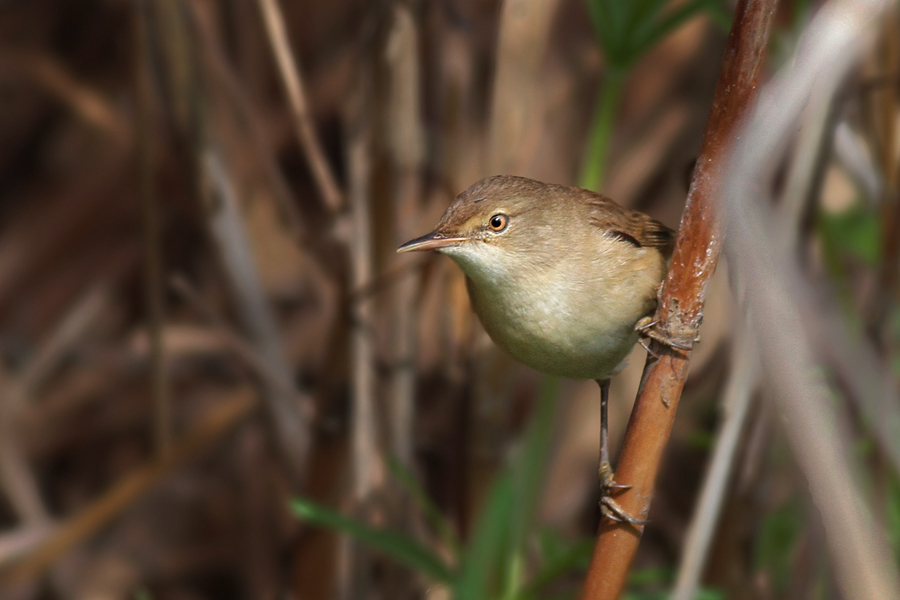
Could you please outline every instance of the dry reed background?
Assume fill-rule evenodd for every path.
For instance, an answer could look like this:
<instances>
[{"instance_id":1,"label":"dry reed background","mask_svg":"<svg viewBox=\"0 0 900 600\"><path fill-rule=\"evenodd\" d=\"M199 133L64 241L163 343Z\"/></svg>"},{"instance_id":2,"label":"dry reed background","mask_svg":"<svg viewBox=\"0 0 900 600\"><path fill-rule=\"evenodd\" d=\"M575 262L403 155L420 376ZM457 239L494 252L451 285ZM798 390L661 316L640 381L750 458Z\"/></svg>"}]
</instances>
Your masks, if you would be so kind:
<instances>
[{"instance_id":1,"label":"dry reed background","mask_svg":"<svg viewBox=\"0 0 900 600\"><path fill-rule=\"evenodd\" d=\"M570 185L578 181L596 100L610 71L581 0L318 1L238 0L4 0L0 7L0 598L446 598L447 589L322 527L299 521L287 507L299 495L379 528L405 533L446 559L453 550L391 463L404 464L463 541L490 529L480 516L511 456L527 453L520 441L539 402L541 377L510 362L493 348L470 311L461 273L444 257L397 257L393 248L430 227L454 195L482 176L506 171ZM630 599L663 598L677 584L678 598L866 598L836 570L841 543L875 525L864 550L894 566L865 576L890 588L900 545L900 406L897 391L900 355L897 87L900 70L900 28L894 11L873 30L858 29L871 41L814 90L788 90L783 98L807 98L800 128L786 120L788 153L774 152L758 204L778 210L778 220L737 241L708 289L705 319L627 592ZM623 78L603 191L674 226L678 223L722 58L727 27L698 15L645 53ZM577 593L596 526L599 396L594 383L563 382L557 395L544 482L530 501L535 507L523 553L512 558L524 580L564 547L576 556L547 586L497 598L564 598ZM780 1L763 81L785 66L818 1ZM618 447L645 359L639 348L612 387L612 443ZM827 477L849 460L856 480L842 488L851 506L865 505L860 522L835 531ZM736 418L721 434L733 474L703 478L719 434L723 403ZM831 406L835 422L817 426L779 397ZM832 442L823 467L808 450L816 439ZM785 347L774 328L813 343ZM732 299L728 275L735 279L752 287ZM840 6L875 11L877 2L844 2ZM774 117L750 131L780 130ZM715 519L715 486L725 495ZM738 217L738 233L754 221ZM753 324L740 335L745 313Z\"/></svg>"}]
</instances>

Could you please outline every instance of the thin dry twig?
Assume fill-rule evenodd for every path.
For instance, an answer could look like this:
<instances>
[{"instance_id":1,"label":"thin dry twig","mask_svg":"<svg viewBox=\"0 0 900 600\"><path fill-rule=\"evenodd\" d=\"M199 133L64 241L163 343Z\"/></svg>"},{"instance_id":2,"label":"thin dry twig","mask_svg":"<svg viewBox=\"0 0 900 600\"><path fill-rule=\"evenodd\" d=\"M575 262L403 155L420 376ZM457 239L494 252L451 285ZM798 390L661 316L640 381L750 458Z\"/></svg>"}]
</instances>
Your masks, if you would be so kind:
<instances>
[{"instance_id":1,"label":"thin dry twig","mask_svg":"<svg viewBox=\"0 0 900 600\"><path fill-rule=\"evenodd\" d=\"M298 405L294 401L296 394L283 394L281 390L294 389L292 372L283 350L275 319L264 293L252 249L248 240L233 184L219 156L210 149L204 155L202 164L209 197L207 204L210 209L207 214L210 228L242 320L268 368L282 382L277 386L270 387L265 396L267 411L282 456L296 485L301 486L305 478L308 457L311 441L309 423Z\"/></svg>"},{"instance_id":2,"label":"thin dry twig","mask_svg":"<svg viewBox=\"0 0 900 600\"><path fill-rule=\"evenodd\" d=\"M23 450L13 419L13 408L10 404L10 385L6 384L0 408L0 482L16 514L24 525L45 527L50 521L50 515L41 495L36 480Z\"/></svg>"},{"instance_id":3,"label":"thin dry twig","mask_svg":"<svg viewBox=\"0 0 900 600\"><path fill-rule=\"evenodd\" d=\"M352 354L353 386L352 452L354 469L353 497L356 502L363 502L383 482L383 469L379 459L380 453L377 441L375 394L374 348L371 325L373 314L371 301L361 300L353 306ZM369 185L371 176L370 147L370 134L365 115L365 92L357 90L348 107L348 132L347 147L350 190L349 194L353 235L350 243L351 263L351 289L359 288L372 279L373 262Z\"/></svg>"},{"instance_id":4,"label":"thin dry twig","mask_svg":"<svg viewBox=\"0 0 900 600\"><path fill-rule=\"evenodd\" d=\"M900 597L900 579L882 534L874 528L854 474L861 469L851 463L853 455L840 430L826 384L816 366L813 349L846 344L846 339L817 340L816 329L835 329L834 317L815 309L796 259L771 242L772 218L768 213L768 190L760 189L759 180L772 177L773 161L782 154L813 88L833 92L860 52L879 13L892 4L885 0L847 0L827 5L808 28L788 74L768 86L755 118L746 125L736 149L723 195L728 236L726 249L739 297L750 319L749 328L765 351L761 353L763 365L775 391L784 420L791 429L787 438L808 480L813 499L821 515L832 560L843 597L855 599ZM862 393L863 409L875 410L871 424L877 436L896 431L896 418L879 423L884 394ZM872 392L872 381L859 382L861 392Z\"/></svg>"},{"instance_id":5,"label":"thin dry twig","mask_svg":"<svg viewBox=\"0 0 900 600\"><path fill-rule=\"evenodd\" d=\"M48 523L47 525L27 526L21 527L15 530L4 532L0 537L0 569L14 560L31 552L48 538L54 530L54 525Z\"/></svg>"},{"instance_id":6,"label":"thin dry twig","mask_svg":"<svg viewBox=\"0 0 900 600\"><path fill-rule=\"evenodd\" d=\"M6 51L0 61L0 78L9 74L23 75L31 78L48 92L58 98L83 120L106 134L118 145L122 147L129 145L131 138L131 130L126 120L115 107L98 92L76 79L65 67L52 57L38 52L12 52Z\"/></svg>"},{"instance_id":7,"label":"thin dry twig","mask_svg":"<svg viewBox=\"0 0 900 600\"><path fill-rule=\"evenodd\" d=\"M258 600L276 600L279 596L280 580L278 555L280 543L272 528L271 508L265 470L260 471L260 465L265 464L266 444L264 437L265 433L261 428L248 426L242 428L236 441L237 466L241 482L241 500L245 546L243 566L245 584L248 596Z\"/></svg>"},{"instance_id":8,"label":"thin dry twig","mask_svg":"<svg viewBox=\"0 0 900 600\"><path fill-rule=\"evenodd\" d=\"M92 286L73 303L35 353L33 357L16 377L16 384L21 390L20 397L27 402L27 398L31 396L57 368L64 357L73 347L90 329L109 306L110 302L108 284L108 280L102 280Z\"/></svg>"},{"instance_id":9,"label":"thin dry twig","mask_svg":"<svg viewBox=\"0 0 900 600\"><path fill-rule=\"evenodd\" d=\"M282 81L289 98L292 118L299 143L304 150L316 183L327 207L334 212L340 211L344 203L344 199L315 130L310 113L300 69L291 51L283 16L276 0L256 0L264 21L268 38L279 69Z\"/></svg>"},{"instance_id":10,"label":"thin dry twig","mask_svg":"<svg viewBox=\"0 0 900 600\"><path fill-rule=\"evenodd\" d=\"M417 234L413 229L417 223L422 190L421 170L424 157L424 135L420 103L419 42L418 28L412 9L402 2L395 2L393 9L393 21L386 48L390 85L387 107L390 154L394 163L393 218L395 226L395 241L398 246ZM413 455L414 401L416 382L416 365L417 317L416 302L419 292L421 273L418 269L405 269L393 290L392 393L390 401L391 413L391 442L393 455L404 465L411 468Z\"/></svg>"},{"instance_id":11,"label":"thin dry twig","mask_svg":"<svg viewBox=\"0 0 900 600\"><path fill-rule=\"evenodd\" d=\"M135 49L134 88L137 106L136 119L140 197L142 214L144 245L144 297L150 334L151 372L151 395L153 406L153 436L157 455L162 458L169 452L171 443L171 420L162 332L165 320L164 307L163 263L161 235L161 220L155 185L152 128L153 116L150 103L149 34L146 18L147 8L136 2L134 19L136 32L134 37Z\"/></svg>"},{"instance_id":12,"label":"thin dry twig","mask_svg":"<svg viewBox=\"0 0 900 600\"><path fill-rule=\"evenodd\" d=\"M6 492L17 515L25 524L45 530L50 521L50 513L41 496L38 485L18 437L17 422L22 413L33 409L30 399L33 393L56 368L63 357L91 326L107 305L107 291L104 283L93 286L73 304L18 376L13 379L0 365L0 484Z\"/></svg>"},{"instance_id":13,"label":"thin dry twig","mask_svg":"<svg viewBox=\"0 0 900 600\"><path fill-rule=\"evenodd\" d=\"M351 465L352 471L351 496L354 511L364 519L376 491L383 487L385 478L383 461L377 435L375 351L372 329L373 308L371 300L364 298L352 305L351 354L352 399L351 436ZM366 64L362 64L360 68L360 81L348 100L345 112L347 137L346 142L349 188L348 194L352 235L349 240L351 289L356 289L371 281L373 272L371 201L371 135L366 114L370 90ZM367 554L344 537L339 552L339 597L349 599L360 597L369 586Z\"/></svg>"},{"instance_id":14,"label":"thin dry twig","mask_svg":"<svg viewBox=\"0 0 900 600\"><path fill-rule=\"evenodd\" d=\"M867 200L874 203L877 199L881 198L886 184L884 178L878 170L864 142L845 119L840 121L836 127L834 134L834 157L853 180L863 193Z\"/></svg>"},{"instance_id":15,"label":"thin dry twig","mask_svg":"<svg viewBox=\"0 0 900 600\"><path fill-rule=\"evenodd\" d=\"M166 34L157 36L167 59L167 72L173 113L192 145L197 191L204 208L208 226L238 313L246 330L266 363L282 382L279 386L269 387L264 395L264 404L276 447L294 488L301 488L304 484L311 441L308 423L301 410L293 401L293 395L284 395L280 390L293 388L293 374L284 352L276 320L263 289L254 254L248 238L233 179L221 155L221 148L213 136L214 125L211 114L210 91L204 87L189 15L177 1L158 0L158 20Z\"/></svg>"},{"instance_id":16,"label":"thin dry twig","mask_svg":"<svg viewBox=\"0 0 900 600\"><path fill-rule=\"evenodd\" d=\"M776 0L741 0L737 5L706 131L697 161L676 245L655 318L663 335L675 339L693 339L701 319L705 288L715 269L721 244L713 199L740 121L754 104L757 80L762 64ZM625 512L645 518L648 513L659 462L673 423L678 402L688 371L690 352L674 351L654 342L659 359L649 356L642 384L626 433L616 473L618 483L633 486L617 498ZM582 600L613 600L621 594L630 564L639 544L641 529L603 520L582 595Z\"/></svg>"},{"instance_id":17,"label":"thin dry twig","mask_svg":"<svg viewBox=\"0 0 900 600\"><path fill-rule=\"evenodd\" d=\"M171 288L187 301L214 327L219 339L262 379L266 385L291 399L293 403L300 407L303 414L307 419L312 419L315 411L314 401L307 395L301 393L293 386L287 385L282 376L262 357L257 349L237 333L225 322L184 277L177 275L171 279Z\"/></svg>"},{"instance_id":18,"label":"thin dry twig","mask_svg":"<svg viewBox=\"0 0 900 600\"><path fill-rule=\"evenodd\" d=\"M246 90L244 85L225 56L221 43L211 22L211 17L198 3L190 3L193 19L197 29L204 55L209 67L225 94L230 100L238 117L237 121L243 125L250 142L253 146L253 155L258 161L270 186L273 195L282 213L286 218L292 234L297 240L302 240L304 236L302 219L288 184L277 163L272 146L267 139L261 116Z\"/></svg>"},{"instance_id":19,"label":"thin dry twig","mask_svg":"<svg viewBox=\"0 0 900 600\"><path fill-rule=\"evenodd\" d=\"M187 435L175 445L167 457L155 460L133 472L74 516L59 525L48 539L33 552L11 566L0 570L0 585L28 581L38 576L50 566L55 559L81 542L119 515L165 477L182 466L248 416L257 403L256 393L245 389L235 393L223 400Z\"/></svg>"}]
</instances>

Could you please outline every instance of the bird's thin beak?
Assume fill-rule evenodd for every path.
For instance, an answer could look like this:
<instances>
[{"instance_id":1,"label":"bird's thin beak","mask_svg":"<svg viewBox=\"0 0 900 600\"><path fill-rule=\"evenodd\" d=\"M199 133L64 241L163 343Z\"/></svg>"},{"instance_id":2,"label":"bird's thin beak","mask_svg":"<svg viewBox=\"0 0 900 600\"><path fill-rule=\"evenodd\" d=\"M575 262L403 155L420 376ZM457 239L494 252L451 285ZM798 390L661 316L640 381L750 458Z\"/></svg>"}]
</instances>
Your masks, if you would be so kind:
<instances>
[{"instance_id":1,"label":"bird's thin beak","mask_svg":"<svg viewBox=\"0 0 900 600\"><path fill-rule=\"evenodd\" d=\"M439 232L432 232L409 241L400 246L397 251L399 253L418 251L436 250L442 248L454 245L461 242L469 241L472 238L466 237L449 237Z\"/></svg>"}]
</instances>

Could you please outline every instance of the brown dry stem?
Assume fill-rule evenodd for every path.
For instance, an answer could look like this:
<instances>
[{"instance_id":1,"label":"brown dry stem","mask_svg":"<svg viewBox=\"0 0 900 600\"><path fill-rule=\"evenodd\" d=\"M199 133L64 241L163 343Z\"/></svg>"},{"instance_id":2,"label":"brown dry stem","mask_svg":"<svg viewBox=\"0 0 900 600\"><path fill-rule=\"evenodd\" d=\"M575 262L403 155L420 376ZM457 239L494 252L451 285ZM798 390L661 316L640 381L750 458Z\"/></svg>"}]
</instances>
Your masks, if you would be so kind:
<instances>
[{"instance_id":1,"label":"brown dry stem","mask_svg":"<svg viewBox=\"0 0 900 600\"><path fill-rule=\"evenodd\" d=\"M699 328L706 286L715 269L721 247L721 235L713 202L736 130L755 101L758 75L762 66L776 0L741 0L737 6L703 141L693 175L678 239L655 318L661 332ZM616 498L625 511L640 518L647 518L659 463L673 424L675 413L688 372L690 352L675 351L653 342L659 358L648 357L641 388L627 428L616 474L617 483L633 486ZM627 524L616 524L604 520L601 524L582 595L582 600L612 600L619 597L642 532Z\"/></svg>"},{"instance_id":2,"label":"brown dry stem","mask_svg":"<svg viewBox=\"0 0 900 600\"><path fill-rule=\"evenodd\" d=\"M395 180L392 193L396 244L401 244L417 235L414 228L417 224L423 188L421 173L425 152L420 97L419 30L413 10L398 2L393 8L391 31L385 49L390 75L390 84L387 112L390 134L390 152ZM391 375L392 387L390 411L391 450L395 457L408 468L413 467L413 451L415 392L416 385L417 305L421 282L421 271L405 269L393 290L393 323L392 354L394 362Z\"/></svg>"},{"instance_id":3,"label":"brown dry stem","mask_svg":"<svg viewBox=\"0 0 900 600\"><path fill-rule=\"evenodd\" d=\"M158 456L163 457L171 450L171 409L169 400L162 332L165 321L165 309L163 283L164 262L162 248L162 217L156 189L154 149L151 129L154 118L150 99L152 92L149 64L149 33L144 11L138 6L135 11L135 44L134 90L137 107L135 129L137 136L137 151L144 244L144 298L147 313L146 317L150 334L151 360L150 383L154 414L153 421L155 447Z\"/></svg>"},{"instance_id":4,"label":"brown dry stem","mask_svg":"<svg viewBox=\"0 0 900 600\"><path fill-rule=\"evenodd\" d=\"M306 97L305 88L300 70L291 51L283 16L276 0L258 0L259 9L263 17L269 41L277 62L281 77L290 101L291 112L298 141L304 149L317 185L327 207L334 212L340 210L344 203L342 194L326 157L321 143L315 131Z\"/></svg>"}]
</instances>

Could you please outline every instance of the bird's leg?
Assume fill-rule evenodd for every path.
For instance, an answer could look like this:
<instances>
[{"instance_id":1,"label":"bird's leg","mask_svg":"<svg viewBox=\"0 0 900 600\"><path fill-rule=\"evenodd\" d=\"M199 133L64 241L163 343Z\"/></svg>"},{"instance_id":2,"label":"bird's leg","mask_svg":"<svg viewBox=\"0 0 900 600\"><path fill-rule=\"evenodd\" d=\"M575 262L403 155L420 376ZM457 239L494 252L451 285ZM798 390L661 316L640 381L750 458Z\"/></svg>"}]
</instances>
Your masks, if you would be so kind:
<instances>
[{"instance_id":1,"label":"bird's leg","mask_svg":"<svg viewBox=\"0 0 900 600\"><path fill-rule=\"evenodd\" d=\"M608 438L608 400L610 379L597 380L601 390L601 434L600 463L598 471L598 477L601 488L601 499L599 503L602 515L616 522L626 522L636 525L644 525L645 521L635 518L623 510L612 498L612 494L617 491L630 489L630 485L619 484L615 482L613 470L609 459Z\"/></svg>"}]
</instances>

